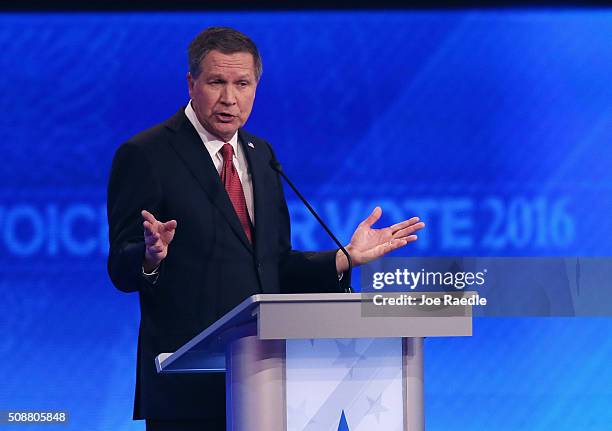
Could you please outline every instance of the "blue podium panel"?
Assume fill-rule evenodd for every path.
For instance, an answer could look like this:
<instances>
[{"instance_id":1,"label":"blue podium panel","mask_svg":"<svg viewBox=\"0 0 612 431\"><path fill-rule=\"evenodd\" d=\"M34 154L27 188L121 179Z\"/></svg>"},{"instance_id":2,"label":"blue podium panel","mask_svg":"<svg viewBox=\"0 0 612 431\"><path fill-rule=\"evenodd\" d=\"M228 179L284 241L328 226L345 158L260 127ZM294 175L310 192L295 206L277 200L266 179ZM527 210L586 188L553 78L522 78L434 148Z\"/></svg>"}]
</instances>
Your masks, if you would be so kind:
<instances>
[{"instance_id":1,"label":"blue podium panel","mask_svg":"<svg viewBox=\"0 0 612 431\"><path fill-rule=\"evenodd\" d=\"M362 431L378 429L392 431L403 431L402 342L400 338L380 338L376 339L342 339L286 340L286 371L287 431L318 430L339 430Z\"/></svg>"}]
</instances>

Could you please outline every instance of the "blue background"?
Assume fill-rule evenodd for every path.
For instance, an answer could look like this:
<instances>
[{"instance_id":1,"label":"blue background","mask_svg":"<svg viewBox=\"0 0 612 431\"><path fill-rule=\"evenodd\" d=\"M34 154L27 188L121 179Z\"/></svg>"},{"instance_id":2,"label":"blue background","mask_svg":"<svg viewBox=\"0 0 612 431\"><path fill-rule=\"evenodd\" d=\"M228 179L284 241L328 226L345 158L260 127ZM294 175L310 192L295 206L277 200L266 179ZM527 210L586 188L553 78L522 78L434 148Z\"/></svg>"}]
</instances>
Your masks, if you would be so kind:
<instances>
[{"instance_id":1,"label":"blue background","mask_svg":"<svg viewBox=\"0 0 612 431\"><path fill-rule=\"evenodd\" d=\"M138 310L137 297L116 292L106 276L107 231L105 211L105 188L114 149L132 135L167 118L186 103L186 47L195 34L209 25L231 25L249 34L259 46L264 60L264 73L247 129L273 143L286 170L345 243L355 227L378 203L384 208L383 225L416 213L428 223L427 233L400 255L612 255L612 161L612 13L604 10L476 10L468 11L293 13L179 13L7 14L0 16L0 247L0 357L0 409L64 409L70 411L70 430L143 430L143 424L130 422L134 382ZM612 425L612 322L608 319L477 319L473 338L426 340L426 422L431 430L493 429L498 430L607 430ZM332 244L289 193L296 249L330 248Z\"/></svg>"}]
</instances>

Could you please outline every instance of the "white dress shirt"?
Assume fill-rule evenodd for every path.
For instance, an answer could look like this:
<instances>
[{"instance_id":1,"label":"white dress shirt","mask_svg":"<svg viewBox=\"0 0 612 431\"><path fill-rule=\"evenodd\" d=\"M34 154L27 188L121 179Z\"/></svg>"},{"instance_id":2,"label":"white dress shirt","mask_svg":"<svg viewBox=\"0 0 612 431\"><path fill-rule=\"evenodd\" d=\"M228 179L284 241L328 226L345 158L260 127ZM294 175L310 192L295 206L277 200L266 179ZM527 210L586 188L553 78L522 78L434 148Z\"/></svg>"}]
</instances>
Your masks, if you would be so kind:
<instances>
[{"instance_id":1,"label":"white dress shirt","mask_svg":"<svg viewBox=\"0 0 612 431\"><path fill-rule=\"evenodd\" d=\"M185 114L196 130L211 158L219 174L221 173L223 162L223 157L220 150L225 143L232 145L234 152L233 163L238 173L242 186L251 223L254 224L253 189L251 175L243 148L238 142L238 133L236 132L229 142L225 142L219 139L210 133L201 125L191 104L191 99L185 110Z\"/></svg>"}]
</instances>

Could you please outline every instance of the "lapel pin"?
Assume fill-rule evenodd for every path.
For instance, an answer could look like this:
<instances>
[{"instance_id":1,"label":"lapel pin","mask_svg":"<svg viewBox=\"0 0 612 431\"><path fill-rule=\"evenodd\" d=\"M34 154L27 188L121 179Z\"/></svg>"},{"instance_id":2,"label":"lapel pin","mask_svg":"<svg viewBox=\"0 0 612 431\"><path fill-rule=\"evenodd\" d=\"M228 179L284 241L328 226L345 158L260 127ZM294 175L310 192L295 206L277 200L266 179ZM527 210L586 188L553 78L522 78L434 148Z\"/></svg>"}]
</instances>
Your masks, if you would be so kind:
<instances>
[{"instance_id":1,"label":"lapel pin","mask_svg":"<svg viewBox=\"0 0 612 431\"><path fill-rule=\"evenodd\" d=\"M248 142L248 144L247 144L249 147L254 149L254 144L252 142Z\"/></svg>"}]
</instances>

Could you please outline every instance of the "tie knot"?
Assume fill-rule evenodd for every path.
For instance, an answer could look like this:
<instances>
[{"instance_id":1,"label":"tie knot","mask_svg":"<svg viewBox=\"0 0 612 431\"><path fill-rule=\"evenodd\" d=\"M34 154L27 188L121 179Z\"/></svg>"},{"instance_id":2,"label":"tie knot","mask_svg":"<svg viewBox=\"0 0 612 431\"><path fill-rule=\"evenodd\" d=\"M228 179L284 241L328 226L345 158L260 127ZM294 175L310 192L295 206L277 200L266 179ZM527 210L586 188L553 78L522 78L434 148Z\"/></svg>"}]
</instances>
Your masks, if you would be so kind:
<instances>
[{"instance_id":1,"label":"tie knot","mask_svg":"<svg viewBox=\"0 0 612 431\"><path fill-rule=\"evenodd\" d=\"M234 151L232 146L228 142L221 147L221 153L224 160L225 161L231 161L233 157Z\"/></svg>"}]
</instances>

